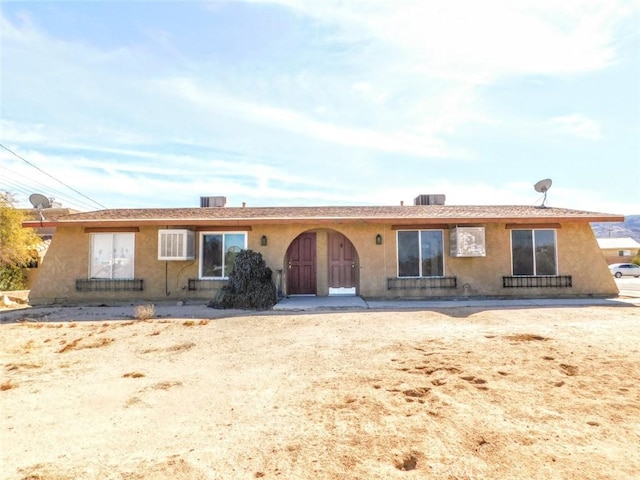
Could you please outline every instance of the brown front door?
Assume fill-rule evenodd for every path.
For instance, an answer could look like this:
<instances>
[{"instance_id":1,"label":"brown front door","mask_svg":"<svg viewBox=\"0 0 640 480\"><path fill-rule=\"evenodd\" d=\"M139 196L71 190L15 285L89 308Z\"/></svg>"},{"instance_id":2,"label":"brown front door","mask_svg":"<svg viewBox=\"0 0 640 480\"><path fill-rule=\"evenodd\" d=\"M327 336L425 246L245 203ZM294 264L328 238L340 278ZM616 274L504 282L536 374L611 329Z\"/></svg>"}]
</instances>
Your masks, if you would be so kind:
<instances>
[{"instance_id":1,"label":"brown front door","mask_svg":"<svg viewBox=\"0 0 640 480\"><path fill-rule=\"evenodd\" d=\"M307 232L300 235L293 241L288 250L287 257L288 264L287 277L287 294L316 294L316 233Z\"/></svg>"},{"instance_id":2,"label":"brown front door","mask_svg":"<svg viewBox=\"0 0 640 480\"><path fill-rule=\"evenodd\" d=\"M329 288L351 288L356 287L357 255L356 251L352 243L343 235L339 233L329 233L328 238L329 250L328 254L329 258Z\"/></svg>"}]
</instances>

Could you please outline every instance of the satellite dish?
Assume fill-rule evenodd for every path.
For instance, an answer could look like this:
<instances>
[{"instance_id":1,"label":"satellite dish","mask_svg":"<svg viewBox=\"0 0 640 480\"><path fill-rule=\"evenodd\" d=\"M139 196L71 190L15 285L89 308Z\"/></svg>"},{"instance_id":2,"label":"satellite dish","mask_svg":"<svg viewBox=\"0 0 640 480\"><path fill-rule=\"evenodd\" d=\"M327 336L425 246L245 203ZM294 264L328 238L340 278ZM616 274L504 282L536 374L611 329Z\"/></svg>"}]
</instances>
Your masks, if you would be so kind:
<instances>
[{"instance_id":1,"label":"satellite dish","mask_svg":"<svg viewBox=\"0 0 640 480\"><path fill-rule=\"evenodd\" d=\"M547 196L547 192L551 186L552 184L552 180L550 179L545 179L538 181L534 186L535 191L545 194L541 205L539 208L546 208L545 204Z\"/></svg>"},{"instance_id":2,"label":"satellite dish","mask_svg":"<svg viewBox=\"0 0 640 480\"><path fill-rule=\"evenodd\" d=\"M538 182L534 185L534 189L538 192L542 193L546 193L549 188L550 188L552 184L552 180L550 179L543 179Z\"/></svg>"},{"instance_id":3,"label":"satellite dish","mask_svg":"<svg viewBox=\"0 0 640 480\"><path fill-rule=\"evenodd\" d=\"M49 208L51 208L51 203L49 199L45 196L41 194L35 193L30 195L29 199L34 208L39 210Z\"/></svg>"}]
</instances>

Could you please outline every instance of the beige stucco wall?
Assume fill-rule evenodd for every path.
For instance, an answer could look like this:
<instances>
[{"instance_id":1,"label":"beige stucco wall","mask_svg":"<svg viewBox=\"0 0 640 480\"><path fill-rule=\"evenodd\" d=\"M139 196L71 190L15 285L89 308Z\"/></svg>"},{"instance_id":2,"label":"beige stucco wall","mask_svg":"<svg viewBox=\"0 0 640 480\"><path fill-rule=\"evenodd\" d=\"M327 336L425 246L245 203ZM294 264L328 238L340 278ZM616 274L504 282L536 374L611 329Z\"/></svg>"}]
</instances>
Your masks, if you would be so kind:
<instances>
[{"instance_id":1,"label":"beige stucco wall","mask_svg":"<svg viewBox=\"0 0 640 480\"><path fill-rule=\"evenodd\" d=\"M557 232L558 266L561 274L570 274L573 278L573 286L571 290L580 295L592 295L596 296L615 295L619 292L614 280L608 269L608 265L601 253L595 236L589 224L577 223L566 223Z\"/></svg>"},{"instance_id":2,"label":"beige stucco wall","mask_svg":"<svg viewBox=\"0 0 640 480\"><path fill-rule=\"evenodd\" d=\"M336 223L332 229L345 235L353 244L358 254L358 294L368 298L389 297L408 297L415 298L481 296L520 297L551 296L604 296L617 294L617 288L588 223L567 223L557 230L558 275L572 275L573 286L569 288L502 288L502 276L511 275L510 232L504 224L485 224L486 257L456 258L449 256L449 230L444 230L445 258L445 276L457 276L457 289L387 290L387 278L397 277L396 232L389 224L358 223ZM210 300L216 291L188 291L188 279L198 279L198 264L199 236L196 232L196 261L157 261L157 243L158 227L140 227L135 240L135 277L144 279L144 292L75 292L75 279L87 279L90 242L88 234L80 227L58 228L47 254L41 263L31 291L30 301L33 305L55 303L95 303L195 300ZM274 282L280 269L284 277L281 282L286 285L286 252L292 241L304 231L315 231L317 235L317 295L328 295L327 227L322 225L286 224L282 225L256 225L248 233L248 248L262 253L267 264L274 272ZM376 245L375 238L378 233L383 237L383 245ZM260 239L264 234L268 240L268 246L260 246ZM219 286L225 282L215 282Z\"/></svg>"}]
</instances>

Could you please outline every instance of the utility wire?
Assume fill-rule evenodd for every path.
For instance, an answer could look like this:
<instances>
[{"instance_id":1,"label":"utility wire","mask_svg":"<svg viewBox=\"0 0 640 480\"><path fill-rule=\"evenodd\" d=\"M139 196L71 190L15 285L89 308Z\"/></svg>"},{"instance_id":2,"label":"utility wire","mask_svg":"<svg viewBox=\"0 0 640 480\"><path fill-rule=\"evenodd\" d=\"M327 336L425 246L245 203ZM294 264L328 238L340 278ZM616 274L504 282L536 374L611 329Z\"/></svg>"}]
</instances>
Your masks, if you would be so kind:
<instances>
[{"instance_id":1,"label":"utility wire","mask_svg":"<svg viewBox=\"0 0 640 480\"><path fill-rule=\"evenodd\" d=\"M71 206L76 206L82 209L90 209L95 208L93 205L83 200L77 200L73 197L69 197L62 191L53 187L49 184L46 184L35 179L24 175L8 168L0 164L0 174L5 170L9 174L0 176L0 185L4 185L8 186L10 190L18 191L28 197L33 191L33 187L26 187L27 183L30 185L39 185L47 194L52 193L55 199L63 202Z\"/></svg>"},{"instance_id":2,"label":"utility wire","mask_svg":"<svg viewBox=\"0 0 640 480\"><path fill-rule=\"evenodd\" d=\"M68 202L70 201L66 196L66 194L54 187L52 187L50 183L46 184L32 177L27 176L2 165L0 165L0 173L5 174L0 177L0 184L4 183L28 196L33 190L34 186L45 190L47 194L51 193L58 199ZM81 201L87 205L89 204L83 201Z\"/></svg>"},{"instance_id":3,"label":"utility wire","mask_svg":"<svg viewBox=\"0 0 640 480\"><path fill-rule=\"evenodd\" d=\"M107 207L94 200L75 189L41 169L2 144L0 142L0 147L1 147L16 157L24 162L47 176L81 196L95 204L107 210Z\"/></svg>"}]
</instances>

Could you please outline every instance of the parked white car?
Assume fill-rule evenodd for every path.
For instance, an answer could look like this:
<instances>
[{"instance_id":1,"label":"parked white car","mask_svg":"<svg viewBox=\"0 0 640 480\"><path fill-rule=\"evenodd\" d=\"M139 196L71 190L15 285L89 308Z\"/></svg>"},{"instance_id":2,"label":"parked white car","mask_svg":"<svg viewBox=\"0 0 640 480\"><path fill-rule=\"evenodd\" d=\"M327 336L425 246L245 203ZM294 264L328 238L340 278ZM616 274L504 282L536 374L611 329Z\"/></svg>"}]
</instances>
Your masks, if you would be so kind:
<instances>
[{"instance_id":1,"label":"parked white car","mask_svg":"<svg viewBox=\"0 0 640 480\"><path fill-rule=\"evenodd\" d=\"M609 265L609 269L612 274L617 278L621 278L623 276L629 276L640 277L640 266L635 264L629 263L618 263Z\"/></svg>"}]
</instances>

